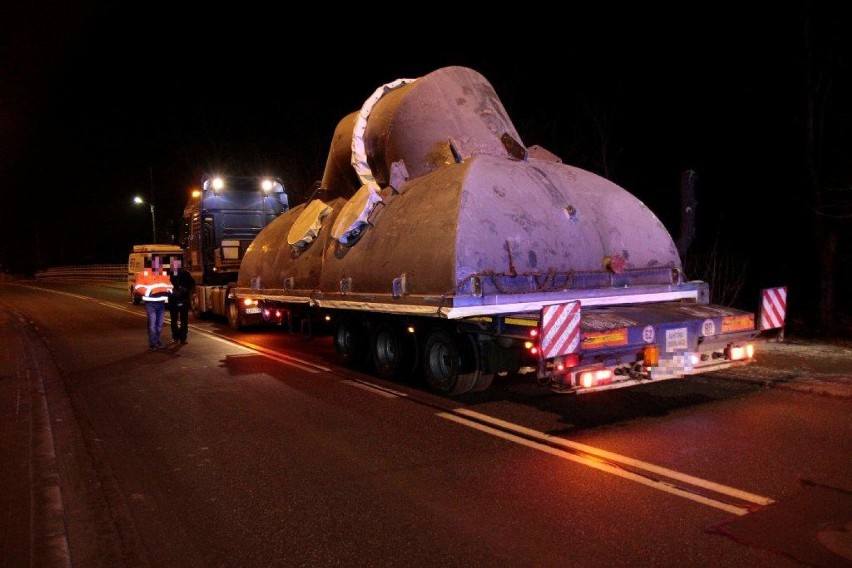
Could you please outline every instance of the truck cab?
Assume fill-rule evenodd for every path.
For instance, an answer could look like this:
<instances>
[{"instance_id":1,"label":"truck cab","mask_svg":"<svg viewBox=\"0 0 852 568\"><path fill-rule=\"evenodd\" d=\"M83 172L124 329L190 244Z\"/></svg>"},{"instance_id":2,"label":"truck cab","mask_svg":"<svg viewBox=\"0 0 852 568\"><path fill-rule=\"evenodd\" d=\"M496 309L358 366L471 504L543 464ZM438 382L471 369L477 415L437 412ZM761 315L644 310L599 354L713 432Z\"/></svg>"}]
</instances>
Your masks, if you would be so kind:
<instances>
[{"instance_id":1,"label":"truck cab","mask_svg":"<svg viewBox=\"0 0 852 568\"><path fill-rule=\"evenodd\" d=\"M289 209L288 197L284 190L284 184L279 178L268 176L232 176L207 174L202 177L201 187L193 191L184 210L180 241L186 256L185 268L189 270L197 283L193 298L193 310L196 315L202 316L208 313L223 316L227 315L226 297L228 285L237 279L242 260L247 248L262 229L282 213Z\"/></svg>"}]
</instances>

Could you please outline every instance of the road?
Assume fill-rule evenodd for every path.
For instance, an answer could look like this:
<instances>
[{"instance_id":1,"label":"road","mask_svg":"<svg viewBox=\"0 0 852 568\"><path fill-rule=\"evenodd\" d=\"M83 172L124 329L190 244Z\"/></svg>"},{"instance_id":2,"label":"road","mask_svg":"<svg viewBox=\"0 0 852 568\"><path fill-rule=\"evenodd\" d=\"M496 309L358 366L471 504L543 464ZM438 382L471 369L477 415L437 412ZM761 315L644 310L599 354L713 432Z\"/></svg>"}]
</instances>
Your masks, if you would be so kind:
<instances>
[{"instance_id":1,"label":"road","mask_svg":"<svg viewBox=\"0 0 852 568\"><path fill-rule=\"evenodd\" d=\"M20 283L0 285L0 377L2 494L0 498L0 566L470 566L850 566L852 519L852 397L815 394L722 373L576 397L552 394L531 380L499 380L490 391L453 399L435 396L410 383L391 384L337 365L330 341L275 331L231 332L222 321L191 321L189 344L148 351L143 307L129 305L125 291L103 287ZM809 371L798 361L798 371L757 370L786 384L807 382Z\"/></svg>"}]
</instances>

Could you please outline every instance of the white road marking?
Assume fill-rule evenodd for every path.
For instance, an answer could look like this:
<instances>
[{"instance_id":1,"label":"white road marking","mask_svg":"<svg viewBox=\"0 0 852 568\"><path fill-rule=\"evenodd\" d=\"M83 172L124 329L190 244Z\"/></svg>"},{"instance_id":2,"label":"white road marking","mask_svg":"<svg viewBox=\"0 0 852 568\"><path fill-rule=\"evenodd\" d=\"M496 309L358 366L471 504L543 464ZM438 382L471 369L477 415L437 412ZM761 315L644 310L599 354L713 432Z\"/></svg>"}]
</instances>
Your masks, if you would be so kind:
<instances>
[{"instance_id":1,"label":"white road marking","mask_svg":"<svg viewBox=\"0 0 852 568\"><path fill-rule=\"evenodd\" d=\"M102 306L111 308L129 313L143 317L147 317L145 312L141 312L141 313L135 310L129 309L126 307L114 304L109 302L97 301L98 304Z\"/></svg>"},{"instance_id":2,"label":"white road marking","mask_svg":"<svg viewBox=\"0 0 852 568\"><path fill-rule=\"evenodd\" d=\"M749 509L740 507L675 487L664 481L651 479L643 475L631 472L598 460L595 457L619 463L660 475L698 487L760 505L768 505L774 502L772 499L688 475L652 464L561 438L552 436L476 412L462 408L452 412L440 412L437 416L492 435L609 473L678 496L741 516L748 513ZM549 444L559 445L591 455L587 457L556 448ZM489 426L478 421L491 423L504 429ZM518 432L513 434L504 430ZM542 440L537 442L528 438ZM468 415L470 419L459 415Z\"/></svg>"},{"instance_id":3,"label":"white road marking","mask_svg":"<svg viewBox=\"0 0 852 568\"><path fill-rule=\"evenodd\" d=\"M188 327L198 333L232 346L238 346L250 353L254 353L287 365L312 373L328 372L332 369L293 357L282 355L266 348L246 342L222 337L190 324ZM28 287L85 300L93 300L99 305L143 317L147 317L147 315L136 310L110 302L101 301L94 298L35 286ZM166 317L164 321L170 321L170 317Z\"/></svg>"},{"instance_id":4,"label":"white road marking","mask_svg":"<svg viewBox=\"0 0 852 568\"><path fill-rule=\"evenodd\" d=\"M24 284L15 284L20 286L38 290L43 291L51 292L57 294L73 297L78 299L89 300L94 300L94 298L90 297L67 292L46 288Z\"/></svg>"},{"instance_id":5,"label":"white road marking","mask_svg":"<svg viewBox=\"0 0 852 568\"><path fill-rule=\"evenodd\" d=\"M455 413L465 415L480 421L487 422L518 433L528 437L536 438L551 444L559 445L650 472L722 494L760 505L767 505L773 503L772 499L706 480L649 463L610 452L580 443L549 435L473 411L465 409L457 409Z\"/></svg>"},{"instance_id":6,"label":"white road marking","mask_svg":"<svg viewBox=\"0 0 852 568\"><path fill-rule=\"evenodd\" d=\"M686 491L672 486L660 481L656 481L643 476L626 471L606 463L587 458L512 434L462 417L451 413L441 412L438 416L481 431L522 445L572 461L666 492L686 498L742 517L749 512L746 508L738 507Z\"/></svg>"},{"instance_id":7,"label":"white road marking","mask_svg":"<svg viewBox=\"0 0 852 568\"><path fill-rule=\"evenodd\" d=\"M262 346L239 340L224 338L201 331L221 341L225 341L233 343L254 351L269 358L313 373L326 372L330 372L332 369L298 358L282 354L266 348Z\"/></svg>"},{"instance_id":8,"label":"white road marking","mask_svg":"<svg viewBox=\"0 0 852 568\"><path fill-rule=\"evenodd\" d=\"M408 396L403 393L368 384L352 380L343 380L342 383L362 389L387 398L398 398Z\"/></svg>"}]
</instances>

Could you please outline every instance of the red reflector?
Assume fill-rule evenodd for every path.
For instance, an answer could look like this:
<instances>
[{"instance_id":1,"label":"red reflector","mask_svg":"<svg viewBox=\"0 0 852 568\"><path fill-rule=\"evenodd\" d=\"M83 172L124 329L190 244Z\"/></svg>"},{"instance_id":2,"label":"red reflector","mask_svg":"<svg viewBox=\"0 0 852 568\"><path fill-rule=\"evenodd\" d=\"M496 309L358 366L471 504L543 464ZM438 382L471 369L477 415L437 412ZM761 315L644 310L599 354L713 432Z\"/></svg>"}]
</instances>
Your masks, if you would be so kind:
<instances>
[{"instance_id":1,"label":"red reflector","mask_svg":"<svg viewBox=\"0 0 852 568\"><path fill-rule=\"evenodd\" d=\"M575 353L571 353L573 354L566 355L563 360L563 363L566 368L570 368L575 367L579 364L579 355Z\"/></svg>"}]
</instances>

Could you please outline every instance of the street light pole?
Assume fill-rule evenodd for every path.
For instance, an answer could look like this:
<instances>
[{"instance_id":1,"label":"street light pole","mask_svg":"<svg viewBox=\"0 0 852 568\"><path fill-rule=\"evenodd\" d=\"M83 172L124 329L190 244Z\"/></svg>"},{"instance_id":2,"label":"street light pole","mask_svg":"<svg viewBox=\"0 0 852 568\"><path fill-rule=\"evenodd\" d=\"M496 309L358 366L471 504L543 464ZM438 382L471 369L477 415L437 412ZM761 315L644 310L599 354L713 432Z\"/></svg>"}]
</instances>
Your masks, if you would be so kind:
<instances>
[{"instance_id":1,"label":"street light pole","mask_svg":"<svg viewBox=\"0 0 852 568\"><path fill-rule=\"evenodd\" d=\"M150 199L149 201L152 219L152 227L153 243L156 244L157 243L156 232L156 226L154 208L154 197L153 174L153 167L149 166L150 195Z\"/></svg>"},{"instance_id":2,"label":"street light pole","mask_svg":"<svg viewBox=\"0 0 852 568\"><path fill-rule=\"evenodd\" d=\"M152 228L153 244L157 243L156 231L155 212L155 208L152 202L150 205L151 216L152 218Z\"/></svg>"},{"instance_id":3,"label":"street light pole","mask_svg":"<svg viewBox=\"0 0 852 568\"><path fill-rule=\"evenodd\" d=\"M148 203L150 208L151 215L152 221L152 233L153 239L152 244L157 244L156 232L155 207L153 203ZM145 202L141 197L135 196L133 201L137 204L144 204Z\"/></svg>"}]
</instances>

